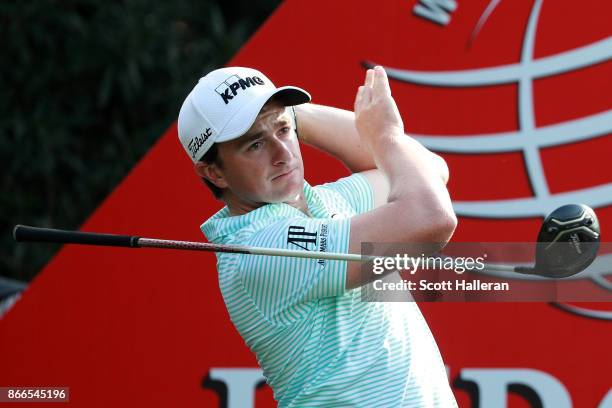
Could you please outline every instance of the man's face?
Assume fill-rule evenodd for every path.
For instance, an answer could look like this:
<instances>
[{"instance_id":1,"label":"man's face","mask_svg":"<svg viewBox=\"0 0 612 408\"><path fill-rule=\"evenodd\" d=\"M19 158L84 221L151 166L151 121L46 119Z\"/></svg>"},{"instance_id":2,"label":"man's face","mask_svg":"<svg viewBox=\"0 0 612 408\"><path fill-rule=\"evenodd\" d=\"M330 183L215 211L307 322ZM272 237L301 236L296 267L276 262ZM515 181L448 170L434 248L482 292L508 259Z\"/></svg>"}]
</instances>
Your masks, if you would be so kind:
<instances>
[{"instance_id":1,"label":"man's face","mask_svg":"<svg viewBox=\"0 0 612 408\"><path fill-rule=\"evenodd\" d=\"M256 207L265 203L291 202L297 200L303 192L304 169L299 144L292 123L290 111L277 102L270 102L264 106L253 125L246 134L239 138L231 141L218 144L218 151L221 164L219 171L229 193L234 195L238 202L250 206Z\"/></svg>"}]
</instances>

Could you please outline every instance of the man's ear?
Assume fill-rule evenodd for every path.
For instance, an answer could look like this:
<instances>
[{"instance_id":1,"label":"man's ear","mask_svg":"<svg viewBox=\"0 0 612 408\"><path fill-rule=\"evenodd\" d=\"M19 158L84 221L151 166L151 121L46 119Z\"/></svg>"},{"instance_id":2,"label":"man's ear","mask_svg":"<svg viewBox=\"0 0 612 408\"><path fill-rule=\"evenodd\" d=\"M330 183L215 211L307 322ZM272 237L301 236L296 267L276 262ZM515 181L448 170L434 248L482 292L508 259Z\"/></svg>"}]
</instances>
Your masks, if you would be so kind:
<instances>
[{"instance_id":1,"label":"man's ear","mask_svg":"<svg viewBox=\"0 0 612 408\"><path fill-rule=\"evenodd\" d=\"M224 189L228 186L224 176L223 172L216 163L206 163L201 161L197 161L194 166L196 173L201 177L209 181L219 188Z\"/></svg>"}]
</instances>

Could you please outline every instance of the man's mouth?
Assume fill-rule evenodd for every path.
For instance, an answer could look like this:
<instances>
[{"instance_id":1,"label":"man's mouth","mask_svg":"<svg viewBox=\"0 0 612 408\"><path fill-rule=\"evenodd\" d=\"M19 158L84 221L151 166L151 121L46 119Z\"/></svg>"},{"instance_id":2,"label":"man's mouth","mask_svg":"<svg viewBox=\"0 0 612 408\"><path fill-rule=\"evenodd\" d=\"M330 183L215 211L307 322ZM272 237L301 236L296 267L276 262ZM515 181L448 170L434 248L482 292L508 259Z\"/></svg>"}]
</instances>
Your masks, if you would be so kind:
<instances>
[{"instance_id":1,"label":"man's mouth","mask_svg":"<svg viewBox=\"0 0 612 408\"><path fill-rule=\"evenodd\" d=\"M275 181L283 178L289 175L295 170L297 169L293 168L288 170L287 170L280 174L272 178L273 181Z\"/></svg>"}]
</instances>

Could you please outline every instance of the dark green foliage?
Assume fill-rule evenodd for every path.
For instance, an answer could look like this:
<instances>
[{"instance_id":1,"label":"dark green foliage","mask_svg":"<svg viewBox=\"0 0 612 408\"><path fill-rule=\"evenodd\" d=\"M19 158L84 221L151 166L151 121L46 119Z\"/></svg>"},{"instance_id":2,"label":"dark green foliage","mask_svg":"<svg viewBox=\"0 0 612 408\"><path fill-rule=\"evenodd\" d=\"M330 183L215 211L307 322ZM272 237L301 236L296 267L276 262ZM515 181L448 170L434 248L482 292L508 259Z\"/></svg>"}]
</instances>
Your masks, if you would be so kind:
<instances>
[{"instance_id":1,"label":"dark green foliage","mask_svg":"<svg viewBox=\"0 0 612 408\"><path fill-rule=\"evenodd\" d=\"M45 245L16 245L12 240L12 227L15 223L76 229L176 118L183 99L201 75L225 64L278 4L279 0L248 2L179 0L156 2L136 0L110 1L77 0L72 1L37 0L22 2L7 1L0 4L1 63L0 68L0 155L2 164L1 231L0 275L29 281L58 249Z\"/></svg>"}]
</instances>

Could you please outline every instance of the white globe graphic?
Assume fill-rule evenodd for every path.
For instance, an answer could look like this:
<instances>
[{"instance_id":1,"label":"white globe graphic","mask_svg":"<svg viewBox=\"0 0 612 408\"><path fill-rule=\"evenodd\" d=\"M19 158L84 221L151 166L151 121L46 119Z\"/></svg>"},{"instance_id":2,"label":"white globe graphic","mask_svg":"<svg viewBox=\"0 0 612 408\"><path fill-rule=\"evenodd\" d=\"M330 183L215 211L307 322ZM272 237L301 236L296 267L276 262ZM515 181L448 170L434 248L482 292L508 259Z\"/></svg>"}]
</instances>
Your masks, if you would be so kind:
<instances>
[{"instance_id":1,"label":"white globe graphic","mask_svg":"<svg viewBox=\"0 0 612 408\"><path fill-rule=\"evenodd\" d=\"M595 209L612 204L612 182L582 189L552 194L549 189L541 160L540 149L588 140L612 133L612 109L590 115L545 126L536 127L533 88L534 80L565 73L595 65L612 59L612 36L584 46L546 57L534 59L534 50L539 16L543 0L536 0L533 5L529 15L519 61L513 64L477 69L442 71L416 71L385 66L389 78L397 81L435 87L475 87L514 84L518 84L518 129L513 132L465 135L434 135L410 134L431 150L439 152L471 154L482 153L522 152L528 176L534 193L532 197L481 201L454 201L455 212L461 216L504 219L545 216L559 206L570 203L584 203ZM601 254L585 272L568 279L590 279L599 286L612 291L612 283L604 277L612 272L612 254ZM592 317L612 320L612 311L584 310L574 306L561 304L567 310ZM473 31L475 36L500 0L491 0ZM511 279L517 279L515 274L495 272L496 276ZM540 279L524 275L520 279Z\"/></svg>"},{"instance_id":2,"label":"white globe graphic","mask_svg":"<svg viewBox=\"0 0 612 408\"><path fill-rule=\"evenodd\" d=\"M438 71L434 72L414 71L385 67L390 78L405 82L440 87L478 87L514 83L518 84L519 129L515 132L464 136L411 134L433 151L454 153L493 153L523 151L529 178L534 190L534 196L529 198L485 201L455 201L455 210L459 215L492 218L507 218L544 216L557 207L569 203L584 203L594 208L612 204L612 183L570 192L551 194L545 178L540 157L540 149L594 138L612 132L612 110L547 126L536 127L532 87L534 80L572 71L612 59L612 37L556 55L533 60L535 36L542 0L534 2L526 29L520 61L514 64L488 68L454 71Z\"/></svg>"}]
</instances>

